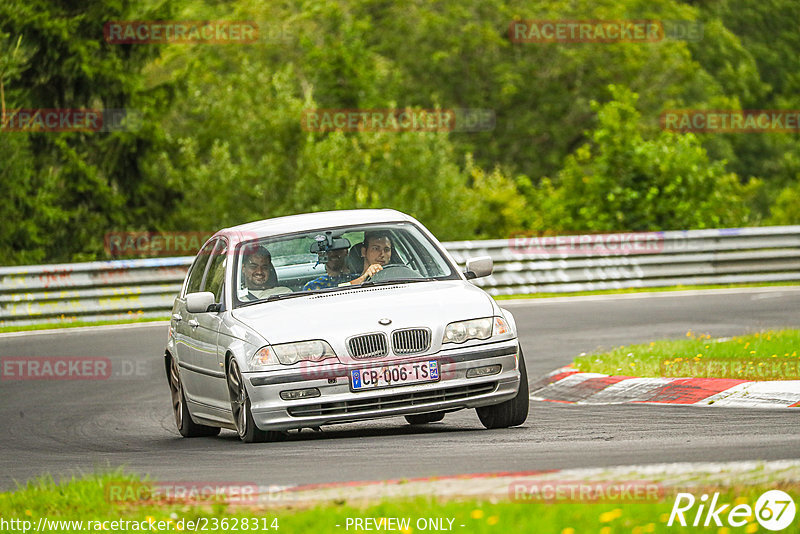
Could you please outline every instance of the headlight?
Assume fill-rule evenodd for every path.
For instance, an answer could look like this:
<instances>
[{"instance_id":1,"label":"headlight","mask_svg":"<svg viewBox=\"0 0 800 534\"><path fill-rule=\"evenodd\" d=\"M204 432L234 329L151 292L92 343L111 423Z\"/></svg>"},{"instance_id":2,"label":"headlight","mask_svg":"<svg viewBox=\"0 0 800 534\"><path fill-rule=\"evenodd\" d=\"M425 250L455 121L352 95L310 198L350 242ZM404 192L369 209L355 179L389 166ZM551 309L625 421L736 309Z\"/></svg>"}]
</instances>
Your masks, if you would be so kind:
<instances>
[{"instance_id":1,"label":"headlight","mask_svg":"<svg viewBox=\"0 0 800 534\"><path fill-rule=\"evenodd\" d=\"M452 323L448 324L444 334L443 343L462 343L471 339L488 339L492 334L493 322L493 318L484 318Z\"/></svg>"},{"instance_id":2,"label":"headlight","mask_svg":"<svg viewBox=\"0 0 800 534\"><path fill-rule=\"evenodd\" d=\"M500 317L490 317L486 318L456 322L448 324L444 332L443 343L461 343L473 339L487 339L494 335L503 335L509 333L510 329L504 318Z\"/></svg>"},{"instance_id":3,"label":"headlight","mask_svg":"<svg viewBox=\"0 0 800 534\"><path fill-rule=\"evenodd\" d=\"M275 364L291 365L301 361L321 361L330 358L336 358L336 354L327 342L320 340L298 342L282 344L263 347L254 353L250 361L252 368L257 368Z\"/></svg>"}]
</instances>

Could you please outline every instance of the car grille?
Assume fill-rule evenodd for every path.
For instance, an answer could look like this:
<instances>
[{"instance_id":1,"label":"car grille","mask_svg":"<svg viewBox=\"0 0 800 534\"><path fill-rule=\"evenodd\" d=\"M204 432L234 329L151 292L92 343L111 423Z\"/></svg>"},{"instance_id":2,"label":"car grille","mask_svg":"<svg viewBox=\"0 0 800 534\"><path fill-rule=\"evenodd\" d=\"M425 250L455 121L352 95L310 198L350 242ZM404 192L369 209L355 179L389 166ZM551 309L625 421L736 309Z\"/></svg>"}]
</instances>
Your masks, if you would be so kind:
<instances>
[{"instance_id":1,"label":"car grille","mask_svg":"<svg viewBox=\"0 0 800 534\"><path fill-rule=\"evenodd\" d=\"M365 334L351 338L348 342L348 347L351 356L355 359L361 359L376 358L384 356L388 353L387 343L385 335L381 333Z\"/></svg>"},{"instance_id":2,"label":"car grille","mask_svg":"<svg viewBox=\"0 0 800 534\"><path fill-rule=\"evenodd\" d=\"M429 390L406 394L384 396L336 402L299 406L287 408L289 415L295 417L313 417L350 414L415 406L469 398L490 393L496 389L497 382L486 383L433 390Z\"/></svg>"},{"instance_id":3,"label":"car grille","mask_svg":"<svg viewBox=\"0 0 800 534\"><path fill-rule=\"evenodd\" d=\"M394 353L400 355L405 355L421 353L426 351L430 346L431 338L431 334L430 330L423 328L414 328L410 329L397 330L392 333L392 348Z\"/></svg>"}]
</instances>

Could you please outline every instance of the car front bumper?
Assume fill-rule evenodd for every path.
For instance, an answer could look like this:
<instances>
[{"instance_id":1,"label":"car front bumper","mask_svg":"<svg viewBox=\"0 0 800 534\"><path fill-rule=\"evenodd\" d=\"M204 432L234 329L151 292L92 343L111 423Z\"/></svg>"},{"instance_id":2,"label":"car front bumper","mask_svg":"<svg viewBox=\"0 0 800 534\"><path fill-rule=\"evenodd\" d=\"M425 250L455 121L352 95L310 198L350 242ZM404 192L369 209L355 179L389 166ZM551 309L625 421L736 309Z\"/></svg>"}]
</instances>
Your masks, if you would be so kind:
<instances>
[{"instance_id":1,"label":"car front bumper","mask_svg":"<svg viewBox=\"0 0 800 534\"><path fill-rule=\"evenodd\" d=\"M315 375L313 367L304 372L245 373L253 420L261 430L284 430L394 416L440 411L450 411L496 404L513 398L518 393L520 376L518 361L519 352L518 341L514 340L446 350L433 354L408 358L376 361L366 360L356 365L343 365L325 366L324 370ZM350 388L349 370L371 366L383 366L431 360L438 360L440 380L436 382L391 387L353 392ZM287 401L280 397L282 391L316 388L321 393L318 397ZM501 366L500 373L467 379L467 370L497 364Z\"/></svg>"}]
</instances>

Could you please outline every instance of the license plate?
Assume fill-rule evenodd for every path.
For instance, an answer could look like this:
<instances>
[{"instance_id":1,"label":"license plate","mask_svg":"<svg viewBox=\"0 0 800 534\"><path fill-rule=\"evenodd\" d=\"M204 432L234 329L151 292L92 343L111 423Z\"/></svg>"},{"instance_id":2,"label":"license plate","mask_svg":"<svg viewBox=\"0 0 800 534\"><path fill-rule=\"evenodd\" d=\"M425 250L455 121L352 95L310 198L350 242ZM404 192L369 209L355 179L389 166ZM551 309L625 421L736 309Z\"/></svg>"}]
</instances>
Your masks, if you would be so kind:
<instances>
[{"instance_id":1,"label":"license plate","mask_svg":"<svg viewBox=\"0 0 800 534\"><path fill-rule=\"evenodd\" d=\"M360 369L350 371L351 390L358 391L390 387L417 383L434 382L439 381L439 369L437 360L426 361Z\"/></svg>"}]
</instances>

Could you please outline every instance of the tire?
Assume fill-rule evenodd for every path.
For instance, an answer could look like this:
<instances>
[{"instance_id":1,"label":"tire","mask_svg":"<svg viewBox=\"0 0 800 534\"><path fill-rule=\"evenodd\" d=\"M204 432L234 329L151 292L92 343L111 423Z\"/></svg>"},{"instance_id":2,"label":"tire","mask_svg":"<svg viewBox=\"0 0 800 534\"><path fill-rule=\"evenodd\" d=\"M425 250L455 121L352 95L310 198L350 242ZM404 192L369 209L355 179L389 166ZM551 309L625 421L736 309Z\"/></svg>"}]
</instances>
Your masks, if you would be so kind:
<instances>
[{"instance_id":1,"label":"tire","mask_svg":"<svg viewBox=\"0 0 800 534\"><path fill-rule=\"evenodd\" d=\"M517 395L513 398L500 404L476 408L479 419L486 429L506 428L521 425L526 421L529 409L529 394L526 369L524 357L521 348L519 354L520 386Z\"/></svg>"},{"instance_id":2,"label":"tire","mask_svg":"<svg viewBox=\"0 0 800 534\"><path fill-rule=\"evenodd\" d=\"M240 370L235 358L231 356L228 361L226 377L231 403L233 417L239 437L244 443L256 443L282 440L285 436L284 432L272 431L263 431L256 426L252 417L251 404Z\"/></svg>"},{"instance_id":3,"label":"tire","mask_svg":"<svg viewBox=\"0 0 800 534\"><path fill-rule=\"evenodd\" d=\"M187 405L183 388L178 369L178 365L173 358L170 358L169 367L168 380L172 401L172 406L176 424L178 430L181 435L186 438L217 436L220 432L221 428L198 424L193 421Z\"/></svg>"},{"instance_id":4,"label":"tire","mask_svg":"<svg viewBox=\"0 0 800 534\"><path fill-rule=\"evenodd\" d=\"M417 414L404 416L407 422L412 425L419 425L442 421L445 415L445 412L430 412L432 413Z\"/></svg>"}]
</instances>

